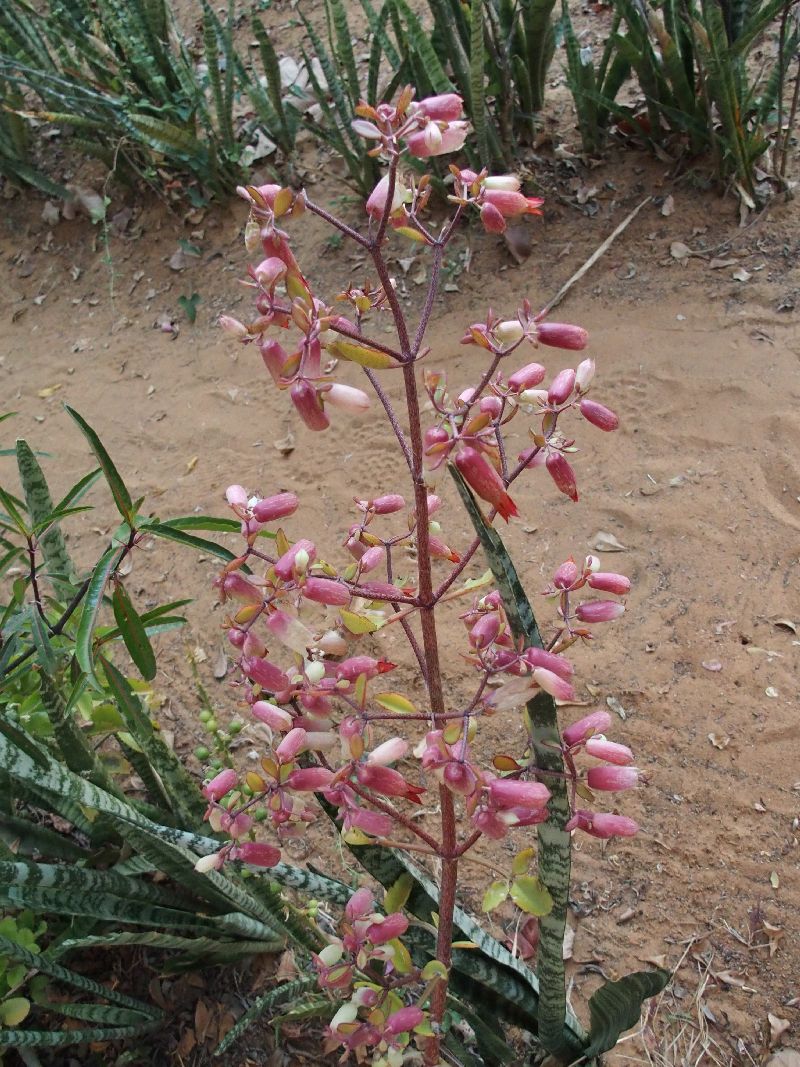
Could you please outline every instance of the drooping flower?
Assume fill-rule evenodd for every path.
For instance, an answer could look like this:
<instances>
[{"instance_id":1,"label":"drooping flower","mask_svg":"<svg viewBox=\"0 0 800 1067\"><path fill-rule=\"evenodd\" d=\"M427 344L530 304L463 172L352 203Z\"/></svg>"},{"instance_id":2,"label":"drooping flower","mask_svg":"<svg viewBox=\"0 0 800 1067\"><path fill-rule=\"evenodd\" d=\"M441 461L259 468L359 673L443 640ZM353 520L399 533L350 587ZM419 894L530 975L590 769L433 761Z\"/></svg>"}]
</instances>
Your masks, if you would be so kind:
<instances>
[{"instance_id":1,"label":"drooping flower","mask_svg":"<svg viewBox=\"0 0 800 1067\"><path fill-rule=\"evenodd\" d=\"M455 458L455 464L469 486L484 500L494 506L503 519L507 521L510 517L519 514L516 505L508 493L498 472L480 453L471 447L467 446L460 449Z\"/></svg>"}]
</instances>

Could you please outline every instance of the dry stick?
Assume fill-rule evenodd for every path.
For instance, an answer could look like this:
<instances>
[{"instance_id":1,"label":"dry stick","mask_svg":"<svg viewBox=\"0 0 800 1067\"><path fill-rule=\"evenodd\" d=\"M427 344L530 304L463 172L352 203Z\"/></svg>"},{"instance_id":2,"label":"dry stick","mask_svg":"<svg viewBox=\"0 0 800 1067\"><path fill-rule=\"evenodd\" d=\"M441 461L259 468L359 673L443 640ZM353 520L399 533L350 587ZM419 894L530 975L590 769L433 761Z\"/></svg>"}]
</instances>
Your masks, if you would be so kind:
<instances>
[{"instance_id":1,"label":"dry stick","mask_svg":"<svg viewBox=\"0 0 800 1067\"><path fill-rule=\"evenodd\" d=\"M629 225L645 205L651 201L652 197L648 196L626 217L592 254L573 276L567 281L550 301L541 310L540 315L546 315L559 304L569 291L588 271L608 249L616 239Z\"/></svg>"}]
</instances>

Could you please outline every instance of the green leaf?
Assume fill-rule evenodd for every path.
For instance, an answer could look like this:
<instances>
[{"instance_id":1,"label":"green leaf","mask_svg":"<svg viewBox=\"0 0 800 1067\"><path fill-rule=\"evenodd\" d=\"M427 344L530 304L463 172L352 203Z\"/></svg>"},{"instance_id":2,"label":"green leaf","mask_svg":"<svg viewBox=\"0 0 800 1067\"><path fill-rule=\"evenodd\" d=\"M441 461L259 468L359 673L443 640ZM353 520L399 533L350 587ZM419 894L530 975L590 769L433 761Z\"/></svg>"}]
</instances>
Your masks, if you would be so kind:
<instances>
[{"instance_id":1,"label":"green leaf","mask_svg":"<svg viewBox=\"0 0 800 1067\"><path fill-rule=\"evenodd\" d=\"M154 536L176 542L195 549L204 553L210 553L228 562L236 558L233 552L207 539L195 536L167 523L156 523L147 526L147 531ZM248 573L247 568L241 568Z\"/></svg>"},{"instance_id":2,"label":"green leaf","mask_svg":"<svg viewBox=\"0 0 800 1067\"><path fill-rule=\"evenodd\" d=\"M70 577L73 572L73 566L68 554L63 534L57 525L58 520L64 517L68 507L62 504L54 510L46 479L33 451L24 439L16 440L16 458L27 507L35 532L46 529L39 541L47 566L53 573ZM61 595L70 596L72 589L70 582L54 582L56 588Z\"/></svg>"},{"instance_id":3,"label":"green leaf","mask_svg":"<svg viewBox=\"0 0 800 1067\"><path fill-rule=\"evenodd\" d=\"M391 887L386 890L384 896L384 911L389 914L399 911L405 907L413 887L414 883L413 879L408 872L404 872Z\"/></svg>"},{"instance_id":4,"label":"green leaf","mask_svg":"<svg viewBox=\"0 0 800 1067\"><path fill-rule=\"evenodd\" d=\"M489 913L501 905L507 899L509 892L509 884L505 881L498 880L492 882L486 890L482 900L482 911Z\"/></svg>"},{"instance_id":5,"label":"green leaf","mask_svg":"<svg viewBox=\"0 0 800 1067\"><path fill-rule=\"evenodd\" d=\"M75 653L79 665L86 675L96 683L93 659L93 636L106 585L111 575L124 555L125 548L112 546L104 554L95 567L86 593L76 635Z\"/></svg>"},{"instance_id":6,"label":"green leaf","mask_svg":"<svg viewBox=\"0 0 800 1067\"><path fill-rule=\"evenodd\" d=\"M114 501L121 516L128 524L133 525L134 517L132 500L129 492L105 448L96 433L77 411L65 404L66 410L77 424L86 438L100 466L111 491Z\"/></svg>"},{"instance_id":7,"label":"green leaf","mask_svg":"<svg viewBox=\"0 0 800 1067\"><path fill-rule=\"evenodd\" d=\"M15 1027L21 1024L29 1014L31 1005L29 999L22 997L14 997L3 1000L0 1004L0 1022L7 1027ZM0 1034L0 1043L3 1037Z\"/></svg>"},{"instance_id":8,"label":"green leaf","mask_svg":"<svg viewBox=\"0 0 800 1067\"><path fill-rule=\"evenodd\" d=\"M177 303L183 310L190 324L194 324L196 321L198 305L201 303L200 293L194 292L189 296L183 295L178 298Z\"/></svg>"},{"instance_id":9,"label":"green leaf","mask_svg":"<svg viewBox=\"0 0 800 1067\"><path fill-rule=\"evenodd\" d=\"M657 995L664 990L671 977L669 972L660 969L651 971L641 971L630 974L617 981L605 983L590 999L589 1004L591 1022L588 1046L583 1051L584 1058L588 1061L614 1048L621 1034L638 1024L644 1000Z\"/></svg>"},{"instance_id":10,"label":"green leaf","mask_svg":"<svg viewBox=\"0 0 800 1067\"><path fill-rule=\"evenodd\" d=\"M56 670L57 664L56 657L50 641L50 637L47 626L38 609L35 605L31 605L29 609L32 639L36 649L37 658L42 668L46 673L51 674Z\"/></svg>"},{"instance_id":11,"label":"green leaf","mask_svg":"<svg viewBox=\"0 0 800 1067\"><path fill-rule=\"evenodd\" d=\"M29 529L16 505L15 499L0 486L0 502L6 510L9 523L2 524L8 529L16 529L23 537L29 533Z\"/></svg>"},{"instance_id":12,"label":"green leaf","mask_svg":"<svg viewBox=\"0 0 800 1067\"><path fill-rule=\"evenodd\" d=\"M552 910L553 900L548 890L537 877L522 875L513 879L509 888L509 894L518 907L528 914L540 917L546 915Z\"/></svg>"},{"instance_id":13,"label":"green leaf","mask_svg":"<svg viewBox=\"0 0 800 1067\"><path fill-rule=\"evenodd\" d=\"M133 661L145 680L150 682L155 677L157 669L155 656L144 626L132 603L122 581L117 581L112 596L112 605L116 621L126 647Z\"/></svg>"},{"instance_id":14,"label":"green leaf","mask_svg":"<svg viewBox=\"0 0 800 1067\"><path fill-rule=\"evenodd\" d=\"M54 510L60 512L76 504L92 487L96 483L103 473L101 468L97 468L82 478L72 486L58 504Z\"/></svg>"}]
</instances>

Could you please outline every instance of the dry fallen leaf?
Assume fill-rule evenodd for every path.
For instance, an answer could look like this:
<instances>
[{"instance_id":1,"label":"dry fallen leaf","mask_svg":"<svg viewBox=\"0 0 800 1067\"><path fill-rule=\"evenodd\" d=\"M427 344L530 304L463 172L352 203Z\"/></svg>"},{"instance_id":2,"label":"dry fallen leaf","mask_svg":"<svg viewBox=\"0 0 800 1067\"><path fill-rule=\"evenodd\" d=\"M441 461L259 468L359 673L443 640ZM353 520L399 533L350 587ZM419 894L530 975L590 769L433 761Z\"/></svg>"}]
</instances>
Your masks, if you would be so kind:
<instances>
[{"instance_id":1,"label":"dry fallen leaf","mask_svg":"<svg viewBox=\"0 0 800 1067\"><path fill-rule=\"evenodd\" d=\"M185 254L181 248L178 248L172 255L169 260L168 264L171 270L176 271L180 271L184 269L186 265L186 258Z\"/></svg>"},{"instance_id":2,"label":"dry fallen leaf","mask_svg":"<svg viewBox=\"0 0 800 1067\"><path fill-rule=\"evenodd\" d=\"M710 269L714 270L737 266L739 260L721 257L716 257L711 259L708 265Z\"/></svg>"},{"instance_id":3,"label":"dry fallen leaf","mask_svg":"<svg viewBox=\"0 0 800 1067\"><path fill-rule=\"evenodd\" d=\"M603 531L598 531L590 542L590 547L596 551L601 552L616 552L627 551L627 547L620 542L613 534Z\"/></svg>"},{"instance_id":4,"label":"dry fallen leaf","mask_svg":"<svg viewBox=\"0 0 800 1067\"><path fill-rule=\"evenodd\" d=\"M189 474L194 470L197 465L199 459L199 455L194 455L196 456L191 457L186 466L185 474Z\"/></svg>"},{"instance_id":5,"label":"dry fallen leaf","mask_svg":"<svg viewBox=\"0 0 800 1067\"><path fill-rule=\"evenodd\" d=\"M749 281L752 276L752 274L745 269L741 267L731 273L733 279L743 283Z\"/></svg>"},{"instance_id":6,"label":"dry fallen leaf","mask_svg":"<svg viewBox=\"0 0 800 1067\"><path fill-rule=\"evenodd\" d=\"M770 958L774 957L778 949L780 941L784 935L783 928L774 925L763 919L762 927L764 932L767 936L768 940Z\"/></svg>"},{"instance_id":7,"label":"dry fallen leaf","mask_svg":"<svg viewBox=\"0 0 800 1067\"><path fill-rule=\"evenodd\" d=\"M769 686L765 691L765 695L770 698L774 699L779 697L779 691L773 686Z\"/></svg>"},{"instance_id":8,"label":"dry fallen leaf","mask_svg":"<svg viewBox=\"0 0 800 1067\"><path fill-rule=\"evenodd\" d=\"M765 1065L765 1067L800 1067L800 1052L789 1048L785 1048L772 1055Z\"/></svg>"},{"instance_id":9,"label":"dry fallen leaf","mask_svg":"<svg viewBox=\"0 0 800 1067\"><path fill-rule=\"evenodd\" d=\"M575 930L568 923L565 928L562 949L562 957L565 961L571 959L573 955L575 936Z\"/></svg>"},{"instance_id":10,"label":"dry fallen leaf","mask_svg":"<svg viewBox=\"0 0 800 1067\"><path fill-rule=\"evenodd\" d=\"M776 871L772 871L770 875L770 883L773 889L778 890L780 883L779 877Z\"/></svg>"},{"instance_id":11,"label":"dry fallen leaf","mask_svg":"<svg viewBox=\"0 0 800 1067\"><path fill-rule=\"evenodd\" d=\"M609 696L606 700L607 706L624 721L627 721L628 713L619 701L618 699L613 696Z\"/></svg>"},{"instance_id":12,"label":"dry fallen leaf","mask_svg":"<svg viewBox=\"0 0 800 1067\"><path fill-rule=\"evenodd\" d=\"M46 399L52 396L61 389L63 388L63 383L60 383L44 388L38 391L37 396L40 398Z\"/></svg>"},{"instance_id":13,"label":"dry fallen leaf","mask_svg":"<svg viewBox=\"0 0 800 1067\"><path fill-rule=\"evenodd\" d=\"M671 216L675 210L674 199L672 195L668 195L663 201L660 212L662 216L667 217Z\"/></svg>"},{"instance_id":14,"label":"dry fallen leaf","mask_svg":"<svg viewBox=\"0 0 800 1067\"><path fill-rule=\"evenodd\" d=\"M295 448L295 439L291 430L288 430L286 436L283 438L274 442L274 446L282 455L287 456L293 452Z\"/></svg>"},{"instance_id":15,"label":"dry fallen leaf","mask_svg":"<svg viewBox=\"0 0 800 1067\"><path fill-rule=\"evenodd\" d=\"M798 626L793 620L786 618L779 618L772 620L772 625L777 628L787 630L794 634L798 634Z\"/></svg>"},{"instance_id":16,"label":"dry fallen leaf","mask_svg":"<svg viewBox=\"0 0 800 1067\"><path fill-rule=\"evenodd\" d=\"M717 733L709 733L708 738L714 747L720 750L724 750L729 744L731 740L729 736L725 735L722 737L718 737Z\"/></svg>"},{"instance_id":17,"label":"dry fallen leaf","mask_svg":"<svg viewBox=\"0 0 800 1067\"><path fill-rule=\"evenodd\" d=\"M754 993L757 992L754 988L747 986L744 980L728 971L715 972L711 971L712 977L718 981L723 983L729 986L739 988L746 992Z\"/></svg>"},{"instance_id":18,"label":"dry fallen leaf","mask_svg":"<svg viewBox=\"0 0 800 1067\"><path fill-rule=\"evenodd\" d=\"M225 677L228 669L228 659L226 653L221 650L213 664L212 672L215 679L220 680Z\"/></svg>"},{"instance_id":19,"label":"dry fallen leaf","mask_svg":"<svg viewBox=\"0 0 800 1067\"><path fill-rule=\"evenodd\" d=\"M791 1024L789 1020L778 1017L768 1012L768 1019L770 1027L770 1045L773 1047L779 1043L781 1038L790 1028Z\"/></svg>"},{"instance_id":20,"label":"dry fallen leaf","mask_svg":"<svg viewBox=\"0 0 800 1067\"><path fill-rule=\"evenodd\" d=\"M670 253L673 258L685 265L692 253L691 249L685 244L679 241L674 241L670 247Z\"/></svg>"},{"instance_id":21,"label":"dry fallen leaf","mask_svg":"<svg viewBox=\"0 0 800 1067\"><path fill-rule=\"evenodd\" d=\"M533 244L533 235L532 228L522 223L508 225L503 236L507 248L511 256L518 265L523 263L531 255Z\"/></svg>"}]
</instances>

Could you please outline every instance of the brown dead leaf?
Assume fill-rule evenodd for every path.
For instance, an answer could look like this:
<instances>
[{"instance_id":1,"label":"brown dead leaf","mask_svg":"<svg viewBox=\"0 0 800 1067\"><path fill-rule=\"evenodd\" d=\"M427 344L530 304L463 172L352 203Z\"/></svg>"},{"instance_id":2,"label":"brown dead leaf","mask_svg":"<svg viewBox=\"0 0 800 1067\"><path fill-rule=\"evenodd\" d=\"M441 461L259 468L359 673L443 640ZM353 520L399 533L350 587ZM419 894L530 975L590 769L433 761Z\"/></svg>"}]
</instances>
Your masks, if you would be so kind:
<instances>
[{"instance_id":1,"label":"brown dead leaf","mask_svg":"<svg viewBox=\"0 0 800 1067\"><path fill-rule=\"evenodd\" d=\"M507 248L514 261L519 265L526 261L531 254L533 246L533 233L531 227L520 223L507 226L503 236Z\"/></svg>"},{"instance_id":2,"label":"brown dead leaf","mask_svg":"<svg viewBox=\"0 0 800 1067\"><path fill-rule=\"evenodd\" d=\"M664 200L662 204L660 214L664 217L670 217L675 211L674 199L672 195L668 195Z\"/></svg>"},{"instance_id":3,"label":"brown dead leaf","mask_svg":"<svg viewBox=\"0 0 800 1067\"><path fill-rule=\"evenodd\" d=\"M183 1032L175 1051L176 1056L181 1057L187 1057L196 1046L197 1040L193 1029L187 1028Z\"/></svg>"},{"instance_id":4,"label":"brown dead leaf","mask_svg":"<svg viewBox=\"0 0 800 1067\"><path fill-rule=\"evenodd\" d=\"M772 625L777 628L788 631L796 635L798 632L798 625L793 620L786 618L779 618L772 620Z\"/></svg>"},{"instance_id":5,"label":"brown dead leaf","mask_svg":"<svg viewBox=\"0 0 800 1067\"><path fill-rule=\"evenodd\" d=\"M571 959L573 955L575 936L575 931L573 927L567 924L565 928L564 937L562 947L562 957L565 961Z\"/></svg>"},{"instance_id":6,"label":"brown dead leaf","mask_svg":"<svg viewBox=\"0 0 800 1067\"><path fill-rule=\"evenodd\" d=\"M733 279L743 283L749 281L753 275L741 266L732 273Z\"/></svg>"},{"instance_id":7,"label":"brown dead leaf","mask_svg":"<svg viewBox=\"0 0 800 1067\"><path fill-rule=\"evenodd\" d=\"M194 1021L197 1040L200 1043L204 1043L209 1035L213 1022L213 1011L201 997L196 1003Z\"/></svg>"},{"instance_id":8,"label":"brown dead leaf","mask_svg":"<svg viewBox=\"0 0 800 1067\"><path fill-rule=\"evenodd\" d=\"M709 733L708 738L714 747L720 750L724 750L730 743L730 737L726 735L720 737L715 733Z\"/></svg>"},{"instance_id":9,"label":"brown dead leaf","mask_svg":"<svg viewBox=\"0 0 800 1067\"><path fill-rule=\"evenodd\" d=\"M691 250L684 242L676 241L670 245L670 255L676 260L684 264L685 265L692 254Z\"/></svg>"},{"instance_id":10,"label":"brown dead leaf","mask_svg":"<svg viewBox=\"0 0 800 1067\"><path fill-rule=\"evenodd\" d=\"M640 962L647 963L653 966L663 969L668 969L667 962L667 958L665 954L662 954L649 957L639 957Z\"/></svg>"},{"instance_id":11,"label":"brown dead leaf","mask_svg":"<svg viewBox=\"0 0 800 1067\"><path fill-rule=\"evenodd\" d=\"M627 551L627 547L622 544L613 534L603 531L598 531L594 536L590 542L590 547L596 551L601 552L618 552Z\"/></svg>"},{"instance_id":12,"label":"brown dead leaf","mask_svg":"<svg viewBox=\"0 0 800 1067\"><path fill-rule=\"evenodd\" d=\"M715 972L711 970L711 976L719 982L731 987L739 988L745 992L756 993L757 990L747 985L744 979L727 971Z\"/></svg>"},{"instance_id":13,"label":"brown dead leaf","mask_svg":"<svg viewBox=\"0 0 800 1067\"><path fill-rule=\"evenodd\" d=\"M169 259L168 264L171 270L178 272L186 268L186 256L183 250L179 246Z\"/></svg>"},{"instance_id":14,"label":"brown dead leaf","mask_svg":"<svg viewBox=\"0 0 800 1067\"><path fill-rule=\"evenodd\" d=\"M299 971L293 953L291 949L287 949L282 953L275 975L275 981L291 981L299 976Z\"/></svg>"},{"instance_id":15,"label":"brown dead leaf","mask_svg":"<svg viewBox=\"0 0 800 1067\"><path fill-rule=\"evenodd\" d=\"M215 660L212 668L212 672L215 679L220 680L226 676L229 664L226 652L221 650Z\"/></svg>"},{"instance_id":16,"label":"brown dead leaf","mask_svg":"<svg viewBox=\"0 0 800 1067\"><path fill-rule=\"evenodd\" d=\"M289 455L295 450L295 438L290 428L285 437L274 442L274 446L284 457Z\"/></svg>"},{"instance_id":17,"label":"brown dead leaf","mask_svg":"<svg viewBox=\"0 0 800 1067\"><path fill-rule=\"evenodd\" d=\"M774 957L778 949L780 942L784 935L784 932L782 928L774 925L763 919L763 932L767 935L768 941L770 958Z\"/></svg>"},{"instance_id":18,"label":"brown dead leaf","mask_svg":"<svg viewBox=\"0 0 800 1067\"><path fill-rule=\"evenodd\" d=\"M199 459L199 455L193 455L187 463L185 471L186 475L190 474L196 467Z\"/></svg>"},{"instance_id":19,"label":"brown dead leaf","mask_svg":"<svg viewBox=\"0 0 800 1067\"><path fill-rule=\"evenodd\" d=\"M701 665L703 668L711 672L718 672L722 670L722 663L719 661L703 661Z\"/></svg>"},{"instance_id":20,"label":"brown dead leaf","mask_svg":"<svg viewBox=\"0 0 800 1067\"><path fill-rule=\"evenodd\" d=\"M779 1044L781 1037L790 1029L791 1025L790 1021L776 1016L768 1012L768 1018L770 1029L770 1046L773 1047Z\"/></svg>"},{"instance_id":21,"label":"brown dead leaf","mask_svg":"<svg viewBox=\"0 0 800 1067\"><path fill-rule=\"evenodd\" d=\"M767 1062L765 1067L800 1067L800 1052L790 1048L784 1048L774 1054Z\"/></svg>"}]
</instances>

